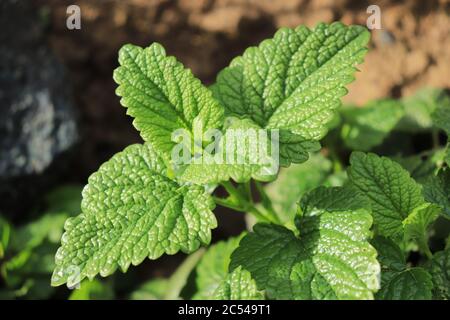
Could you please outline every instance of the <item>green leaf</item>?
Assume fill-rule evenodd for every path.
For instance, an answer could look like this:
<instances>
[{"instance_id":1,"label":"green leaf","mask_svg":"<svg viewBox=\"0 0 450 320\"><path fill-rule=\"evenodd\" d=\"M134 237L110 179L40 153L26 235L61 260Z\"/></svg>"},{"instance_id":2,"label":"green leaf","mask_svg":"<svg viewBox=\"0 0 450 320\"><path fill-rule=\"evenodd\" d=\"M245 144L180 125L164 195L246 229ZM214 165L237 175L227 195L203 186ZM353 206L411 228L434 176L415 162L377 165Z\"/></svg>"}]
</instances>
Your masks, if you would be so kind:
<instances>
[{"instance_id":1,"label":"green leaf","mask_svg":"<svg viewBox=\"0 0 450 320\"><path fill-rule=\"evenodd\" d=\"M428 230L432 223L436 220L441 210L440 206L435 205L427 203L417 208L403 221L405 241L414 240L418 245L420 250L426 254L427 256L431 257L431 253L428 246Z\"/></svg>"},{"instance_id":2,"label":"green leaf","mask_svg":"<svg viewBox=\"0 0 450 320\"><path fill-rule=\"evenodd\" d=\"M290 129L294 133L310 139L320 139L323 135L323 125L335 114L331 111L339 105L339 98L346 93L344 86L353 80L354 66L361 62L366 51L365 47L369 39L369 34L366 29L360 26L345 26L339 22L328 25L319 23L313 31L301 25L295 29L283 28L278 31L273 38L263 41L259 46L247 49L243 55L234 59L229 67L220 72L213 90L216 96L223 104L228 114L250 118L262 127L284 129Z\"/></svg>"},{"instance_id":3,"label":"green leaf","mask_svg":"<svg viewBox=\"0 0 450 320\"><path fill-rule=\"evenodd\" d=\"M434 297L437 299L443 299L447 300L450 299L450 248L447 248L446 250L435 253L431 262L428 269L432 277L432 281L434 285Z\"/></svg>"},{"instance_id":4,"label":"green leaf","mask_svg":"<svg viewBox=\"0 0 450 320\"><path fill-rule=\"evenodd\" d=\"M213 155L204 152L202 157L200 163L196 163L196 158L192 162L185 166L181 166L177 172L177 176L180 180L191 182L198 184L218 183L222 181L228 181L230 178L239 183L248 181L252 178L257 180L268 181L273 180L279 169L279 165L277 155L270 150L270 136L266 142L267 152L260 153L258 135L257 130L262 129L252 121L248 119L240 119L229 117L224 125L225 131L225 135L218 141L218 147ZM252 150L252 146L257 148ZM260 143L264 143L263 139ZM256 140L258 143L254 144Z\"/></svg>"},{"instance_id":5,"label":"green leaf","mask_svg":"<svg viewBox=\"0 0 450 320\"><path fill-rule=\"evenodd\" d=\"M367 151L382 143L383 141L394 128L404 114L403 107L401 103L395 100L387 99L382 100L373 101L362 107L351 107L343 108L341 112L344 123L341 131L341 135L347 147L353 150Z\"/></svg>"},{"instance_id":6,"label":"green leaf","mask_svg":"<svg viewBox=\"0 0 450 320\"><path fill-rule=\"evenodd\" d=\"M395 275L381 290L377 296L379 299L390 300L430 300L432 296L432 292L431 291L433 287L430 274L422 268L417 267L405 270Z\"/></svg>"},{"instance_id":7,"label":"green leaf","mask_svg":"<svg viewBox=\"0 0 450 320\"><path fill-rule=\"evenodd\" d=\"M240 267L238 267L229 274L226 277L218 286L214 293L214 298L220 300L260 300L264 299L264 295L257 288L255 281L251 277L250 273Z\"/></svg>"},{"instance_id":8,"label":"green leaf","mask_svg":"<svg viewBox=\"0 0 450 320\"><path fill-rule=\"evenodd\" d=\"M385 157L380 157L371 153L353 152L350 159L349 177L354 185L365 194L367 195L371 203L375 226L380 235L400 239L403 235L403 227L402 222L417 207L424 203L421 188L410 176L408 172L397 163Z\"/></svg>"},{"instance_id":9,"label":"green leaf","mask_svg":"<svg viewBox=\"0 0 450 320\"><path fill-rule=\"evenodd\" d=\"M437 109L439 99L442 94L442 90L433 88L426 88L416 92L413 96L407 97L402 100L405 111L405 117L398 123L397 129L408 132L418 132L431 129L433 125L432 113Z\"/></svg>"},{"instance_id":10,"label":"green leaf","mask_svg":"<svg viewBox=\"0 0 450 320\"><path fill-rule=\"evenodd\" d=\"M105 283L100 281L96 279L90 280L85 280L80 284L80 288L74 289L70 295L68 300L109 300L114 299L114 293L112 288L109 283Z\"/></svg>"},{"instance_id":11,"label":"green leaf","mask_svg":"<svg viewBox=\"0 0 450 320\"><path fill-rule=\"evenodd\" d=\"M67 282L70 287L87 277L92 279L98 272L102 276L110 276L119 266L124 272L131 264L136 265L142 262L145 258L156 259L164 253L174 254L181 250L186 253L194 252L200 245L209 243L211 238L211 229L217 226L216 220L211 210L214 204L209 194L200 186L179 184L167 177L167 170L163 162L150 145L132 145L114 156L89 178L88 184L83 191L82 214L67 221L65 227L66 231L61 240L62 244L55 256L56 267L52 277L52 285L60 285Z\"/></svg>"},{"instance_id":12,"label":"green leaf","mask_svg":"<svg viewBox=\"0 0 450 320\"><path fill-rule=\"evenodd\" d=\"M366 201L353 188L326 188L322 187L312 191L305 196L301 206L302 214L297 224L301 238L296 237L292 231L278 225L256 224L253 232L244 237L232 255L230 269L232 270L240 266L249 271L256 282L260 290L265 290L269 299L373 299L373 292L379 288L378 280L380 268L376 258L376 251L368 242L372 220Z\"/></svg>"},{"instance_id":13,"label":"green leaf","mask_svg":"<svg viewBox=\"0 0 450 320\"><path fill-rule=\"evenodd\" d=\"M429 202L434 203L442 207L443 209L444 216L450 219L450 168L440 170L437 176L430 177L424 184L423 188L423 192L425 199Z\"/></svg>"},{"instance_id":14,"label":"green leaf","mask_svg":"<svg viewBox=\"0 0 450 320\"><path fill-rule=\"evenodd\" d=\"M287 168L282 168L279 173L277 179L269 184L265 188L267 193L271 200L276 212L279 213L281 220L285 222L293 219L296 211L296 205L303 194L323 184L331 172L332 162L319 153L311 155L310 159L305 164L294 164Z\"/></svg>"},{"instance_id":15,"label":"green leaf","mask_svg":"<svg viewBox=\"0 0 450 320\"><path fill-rule=\"evenodd\" d=\"M183 129L192 134L194 129L194 120L201 125L205 133L209 129L221 129L223 122L223 109L213 97L209 90L173 57L167 56L163 47L159 43L154 43L145 49L128 44L122 47L119 53L119 60L120 66L114 71L114 79L119 86L116 93L122 97L121 104L128 108L127 114L134 117L133 124L140 132L144 140L151 142L157 151L162 153L164 159L169 159L174 143L171 138L172 133L178 129Z\"/></svg>"},{"instance_id":16,"label":"green leaf","mask_svg":"<svg viewBox=\"0 0 450 320\"><path fill-rule=\"evenodd\" d=\"M391 239L380 236L376 236L371 242L371 243L375 248L377 250L378 254L377 258L380 263L381 267L381 281L383 287L398 273L406 269L406 259L404 254L400 247L393 241Z\"/></svg>"},{"instance_id":17,"label":"green leaf","mask_svg":"<svg viewBox=\"0 0 450 320\"><path fill-rule=\"evenodd\" d=\"M196 278L197 292L192 299L198 299L202 300L206 299L210 299L214 297L214 293L222 282L227 278L231 254L237 247L242 236L238 237L233 237L226 241L221 241L211 246L204 255L198 264L196 270L197 275Z\"/></svg>"},{"instance_id":18,"label":"green leaf","mask_svg":"<svg viewBox=\"0 0 450 320\"><path fill-rule=\"evenodd\" d=\"M226 114L251 119L262 128L286 130L306 140L320 140L327 132L327 123L333 119L335 109L340 106L340 98L348 92L344 86L354 80L355 65L362 62L370 36L369 32L362 26L346 26L340 23L327 24L318 24L312 31L303 25L294 29L282 28L270 39L263 41L259 46L247 49L243 55L234 59L229 66L219 73L216 84L212 88L215 96L225 108Z\"/></svg>"},{"instance_id":19,"label":"green leaf","mask_svg":"<svg viewBox=\"0 0 450 320\"><path fill-rule=\"evenodd\" d=\"M169 279L155 278L146 282L142 285L135 291L132 293L130 298L133 300L163 300L164 296L168 289Z\"/></svg>"},{"instance_id":20,"label":"green leaf","mask_svg":"<svg viewBox=\"0 0 450 320\"><path fill-rule=\"evenodd\" d=\"M320 150L321 146L319 142L315 141L306 140L302 137L298 135L293 134L286 130L281 130L279 133L279 138L278 142L279 146L279 162L280 166L286 167L290 165L291 163L295 164L299 164L304 162L308 160L310 152L316 152Z\"/></svg>"}]
</instances>

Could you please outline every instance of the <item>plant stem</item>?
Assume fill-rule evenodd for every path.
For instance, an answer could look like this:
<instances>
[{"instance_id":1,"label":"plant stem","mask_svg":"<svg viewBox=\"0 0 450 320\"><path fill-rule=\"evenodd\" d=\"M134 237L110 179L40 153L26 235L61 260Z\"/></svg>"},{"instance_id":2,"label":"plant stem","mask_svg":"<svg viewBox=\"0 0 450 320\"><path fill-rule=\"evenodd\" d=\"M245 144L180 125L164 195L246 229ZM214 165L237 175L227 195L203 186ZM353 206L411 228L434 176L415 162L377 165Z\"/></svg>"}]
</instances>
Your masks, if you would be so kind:
<instances>
[{"instance_id":1,"label":"plant stem","mask_svg":"<svg viewBox=\"0 0 450 320\"><path fill-rule=\"evenodd\" d=\"M433 258L433 255L430 249L429 248L428 244L426 239L421 239L419 242L419 246L420 250L424 253L426 257L430 260Z\"/></svg>"},{"instance_id":2,"label":"plant stem","mask_svg":"<svg viewBox=\"0 0 450 320\"><path fill-rule=\"evenodd\" d=\"M245 212L245 209L234 203L233 203L228 199L213 196L214 201L219 205L225 207L238 211L243 212Z\"/></svg>"},{"instance_id":3,"label":"plant stem","mask_svg":"<svg viewBox=\"0 0 450 320\"><path fill-rule=\"evenodd\" d=\"M223 181L225 182L221 182L221 184L233 199L237 200L237 202L241 204L247 202L247 201L244 195L236 188L233 185L230 181Z\"/></svg>"},{"instance_id":4,"label":"plant stem","mask_svg":"<svg viewBox=\"0 0 450 320\"><path fill-rule=\"evenodd\" d=\"M233 186L231 182L228 181L220 183L226 190L229 194L230 198L226 199L217 197L214 197L215 202L220 205L237 211L250 213L255 216L258 220L277 224L281 224L281 223L271 204L270 200L267 196L263 190L265 197L265 201L271 205L266 210L269 215L263 213L255 207L251 194L250 182L246 183L243 189L239 189ZM262 186L259 186L260 189L263 189Z\"/></svg>"},{"instance_id":5,"label":"plant stem","mask_svg":"<svg viewBox=\"0 0 450 320\"><path fill-rule=\"evenodd\" d=\"M262 200L263 205L273 219L277 224L281 224L279 217L274 208L272 202L270 198L265 191L263 186L259 181L255 181L255 184L260 195Z\"/></svg>"}]
</instances>

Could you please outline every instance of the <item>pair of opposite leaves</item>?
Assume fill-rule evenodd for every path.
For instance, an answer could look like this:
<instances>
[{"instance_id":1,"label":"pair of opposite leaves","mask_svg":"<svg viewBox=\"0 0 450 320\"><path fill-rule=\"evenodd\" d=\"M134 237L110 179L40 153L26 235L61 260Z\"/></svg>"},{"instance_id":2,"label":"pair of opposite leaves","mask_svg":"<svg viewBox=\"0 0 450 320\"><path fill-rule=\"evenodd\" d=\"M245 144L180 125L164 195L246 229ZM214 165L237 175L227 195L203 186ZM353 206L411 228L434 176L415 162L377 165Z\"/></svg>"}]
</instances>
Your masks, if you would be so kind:
<instances>
[{"instance_id":1,"label":"pair of opposite leaves","mask_svg":"<svg viewBox=\"0 0 450 320\"><path fill-rule=\"evenodd\" d=\"M219 167L190 164L174 177L173 171L167 164L174 143L171 139L172 131L182 128L193 134L193 123L200 121L204 131L211 129L224 129L225 116L234 116L233 126L240 128L280 129L280 155L282 164L306 161L308 151L318 148L318 140L325 135L327 122L331 120L342 96L346 93L345 85L354 79L355 65L362 61L370 35L365 28L334 23L329 25L319 24L312 30L302 26L295 29L281 28L273 38L262 42L258 47L249 48L218 75L217 82L209 90L173 57L167 57L161 45L155 43L145 49L130 45L123 46L119 54L120 67L114 72L114 78L119 85L117 92L145 141L145 145L132 145L114 156L89 178L88 184L83 191L82 214L67 221L59 250L56 255L56 266L52 279L52 285L68 284L73 285L86 277L92 278L99 273L103 276L111 275L119 266L125 272L130 264L137 265L147 257L154 260L164 253L173 254L180 250L189 253L211 241L211 231L217 224L213 213L214 201L203 185L231 179L240 182L255 178L255 168L244 165L223 165Z\"/></svg>"}]
</instances>

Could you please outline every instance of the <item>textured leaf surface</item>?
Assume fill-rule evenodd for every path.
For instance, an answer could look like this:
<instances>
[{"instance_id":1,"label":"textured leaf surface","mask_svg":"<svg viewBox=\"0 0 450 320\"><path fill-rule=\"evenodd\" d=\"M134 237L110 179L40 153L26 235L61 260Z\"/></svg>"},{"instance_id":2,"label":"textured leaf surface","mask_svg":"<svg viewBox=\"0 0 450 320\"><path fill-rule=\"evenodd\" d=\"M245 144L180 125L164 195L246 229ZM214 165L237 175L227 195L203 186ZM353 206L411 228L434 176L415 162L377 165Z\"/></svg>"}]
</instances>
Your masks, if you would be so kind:
<instances>
[{"instance_id":1,"label":"textured leaf surface","mask_svg":"<svg viewBox=\"0 0 450 320\"><path fill-rule=\"evenodd\" d=\"M242 237L236 237L228 240L219 242L210 247L197 266L196 271L197 276L196 277L197 292L194 296L193 299L210 299L214 297L214 293L220 284L227 278L231 254L237 247Z\"/></svg>"},{"instance_id":2,"label":"textured leaf surface","mask_svg":"<svg viewBox=\"0 0 450 320\"><path fill-rule=\"evenodd\" d=\"M127 113L134 118L134 124L145 141L150 141L156 150L163 152L166 157L170 156L174 143L171 139L172 133L176 130L182 128L193 134L194 119L201 123L205 132L209 129L221 129L223 122L223 108L217 103L208 89L202 85L200 81L193 76L190 70L186 69L173 57L167 56L163 47L159 43L154 43L146 49L128 44L122 47L119 53L119 59L120 67L115 70L114 79L119 85L116 92L121 98L121 104L128 108Z\"/></svg>"},{"instance_id":3,"label":"textured leaf surface","mask_svg":"<svg viewBox=\"0 0 450 320\"><path fill-rule=\"evenodd\" d=\"M213 206L212 198L199 186L180 185L166 176L167 171L161 158L157 156L152 147L148 145L132 145L114 156L89 178L89 182L83 191L82 214L67 221L65 227L66 231L61 240L62 244L56 255L56 266L52 279L52 285L59 285L65 283L72 285L86 277L92 278L99 273L103 276L111 275L119 266L126 271L130 264L136 265L142 262L145 258L156 259L164 253L174 254L180 250L187 253L194 251L201 245L210 243L211 229L216 227L216 220L211 210ZM71 274L76 269L80 275L77 280Z\"/></svg>"},{"instance_id":4,"label":"textured leaf surface","mask_svg":"<svg viewBox=\"0 0 450 320\"><path fill-rule=\"evenodd\" d=\"M268 181L273 180L279 169L279 162L278 155L270 149L271 144L270 133L266 140L259 138L258 130L262 129L251 120L247 119L240 119L229 117L225 125L225 133L218 142L218 146L213 154L204 152L200 162L198 163L194 161L185 166L182 166L177 174L180 180L191 182L198 184L217 183L231 179L240 183L248 181L252 178L257 180ZM265 146L267 153L260 147L260 143Z\"/></svg>"},{"instance_id":5,"label":"textured leaf surface","mask_svg":"<svg viewBox=\"0 0 450 320\"><path fill-rule=\"evenodd\" d=\"M446 250L435 253L428 269L432 277L432 281L434 285L434 297L438 299L450 299L450 248L447 248Z\"/></svg>"},{"instance_id":6,"label":"textured leaf surface","mask_svg":"<svg viewBox=\"0 0 450 320\"><path fill-rule=\"evenodd\" d=\"M401 103L395 100L384 99L384 100L374 101L363 107L350 107L342 109L341 113L344 123L341 133L343 139L346 145L353 150L367 151L381 143L394 128L405 112Z\"/></svg>"},{"instance_id":7,"label":"textured leaf surface","mask_svg":"<svg viewBox=\"0 0 450 320\"><path fill-rule=\"evenodd\" d=\"M432 297L432 290L433 286L430 274L422 268L411 268L398 273L382 288L378 295L378 298L386 300L430 300Z\"/></svg>"},{"instance_id":8,"label":"textured leaf surface","mask_svg":"<svg viewBox=\"0 0 450 320\"><path fill-rule=\"evenodd\" d=\"M387 158L378 156L370 153L366 154L359 152L354 152L350 160L351 166L349 170L349 177L355 186L365 194L367 195L371 202L373 216L377 231L382 235L397 238L401 238L403 234L403 229L402 222L413 210L424 202L420 186L410 177L409 173L398 164Z\"/></svg>"},{"instance_id":9,"label":"textured leaf surface","mask_svg":"<svg viewBox=\"0 0 450 320\"><path fill-rule=\"evenodd\" d=\"M221 300L260 300L265 298L262 292L258 291L255 281L251 277L251 275L248 271L244 270L240 267L238 267L229 274L226 277L218 286L214 293L214 298Z\"/></svg>"},{"instance_id":10,"label":"textured leaf surface","mask_svg":"<svg viewBox=\"0 0 450 320\"><path fill-rule=\"evenodd\" d=\"M280 218L284 221L293 220L296 210L296 205L303 194L319 186L325 181L331 170L332 165L330 161L320 154L313 154L307 162L302 164L293 164L287 168L282 168L279 173L277 179L266 186L266 191L272 202L277 213L281 214Z\"/></svg>"},{"instance_id":11,"label":"textured leaf surface","mask_svg":"<svg viewBox=\"0 0 450 320\"><path fill-rule=\"evenodd\" d=\"M296 237L292 231L278 225L258 224L254 226L254 232L249 234L242 239L239 246L232 255L230 269L240 266L249 271L260 289L266 290L267 298L284 299L372 299L379 285L378 280L380 268L376 258L376 250L367 242L372 222L370 212L355 190L350 188L319 188L310 192L302 203L302 216L297 223L301 238Z\"/></svg>"},{"instance_id":12,"label":"textured leaf surface","mask_svg":"<svg viewBox=\"0 0 450 320\"><path fill-rule=\"evenodd\" d=\"M450 218L450 169L444 169L439 172L437 176L430 177L424 184L423 193L426 200L432 203L434 203L442 207L444 213L447 218Z\"/></svg>"},{"instance_id":13,"label":"textured leaf surface","mask_svg":"<svg viewBox=\"0 0 450 320\"><path fill-rule=\"evenodd\" d=\"M234 59L229 66L218 75L217 82L212 88L215 96L225 108L226 114L249 118L263 128L286 130L306 140L318 140L324 136L327 130L326 125L333 117L335 109L340 106L340 98L347 93L345 85L354 80L355 65L362 62L370 35L366 29L360 26L345 26L340 23L327 24L319 24L312 30L302 26L295 29L281 28L272 39L265 40L259 46L247 49L243 55Z\"/></svg>"}]
</instances>

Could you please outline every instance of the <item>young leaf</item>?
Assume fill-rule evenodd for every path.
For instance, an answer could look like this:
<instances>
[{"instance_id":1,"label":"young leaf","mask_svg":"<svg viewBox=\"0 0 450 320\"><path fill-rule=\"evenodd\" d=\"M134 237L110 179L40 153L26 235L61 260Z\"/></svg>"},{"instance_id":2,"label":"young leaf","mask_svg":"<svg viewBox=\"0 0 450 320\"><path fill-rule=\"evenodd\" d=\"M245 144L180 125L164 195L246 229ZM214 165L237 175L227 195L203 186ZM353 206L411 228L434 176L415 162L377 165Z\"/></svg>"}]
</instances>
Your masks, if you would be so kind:
<instances>
[{"instance_id":1,"label":"young leaf","mask_svg":"<svg viewBox=\"0 0 450 320\"><path fill-rule=\"evenodd\" d=\"M210 299L214 297L214 293L220 284L227 278L231 254L237 247L242 236L239 237L235 237L228 240L219 242L211 246L204 255L197 266L196 271L197 275L196 278L197 292L192 299Z\"/></svg>"},{"instance_id":2,"label":"young leaf","mask_svg":"<svg viewBox=\"0 0 450 320\"><path fill-rule=\"evenodd\" d=\"M432 296L432 292L433 285L430 274L422 268L417 267L405 270L396 274L380 291L377 296L379 299L390 300L430 300Z\"/></svg>"},{"instance_id":3,"label":"young leaf","mask_svg":"<svg viewBox=\"0 0 450 320\"><path fill-rule=\"evenodd\" d=\"M341 131L341 135L346 145L352 150L367 151L382 143L404 114L403 107L401 103L395 100L387 99L382 100L373 101L362 107L351 107L343 108L341 113L344 123Z\"/></svg>"},{"instance_id":4,"label":"young leaf","mask_svg":"<svg viewBox=\"0 0 450 320\"><path fill-rule=\"evenodd\" d=\"M430 265L429 264L428 270L432 277L432 281L434 285L434 297L437 299L443 299L447 300L450 299L450 248L448 248L443 251L438 252L434 254L433 258Z\"/></svg>"},{"instance_id":5,"label":"young leaf","mask_svg":"<svg viewBox=\"0 0 450 320\"><path fill-rule=\"evenodd\" d=\"M269 299L373 299L373 292L379 288L378 280L380 268L376 258L376 251L368 242L372 220L366 201L351 188L321 188L311 191L302 202L302 215L297 224L301 238L296 237L292 231L278 225L258 224L254 226L254 231L243 238L231 258L230 270L240 266L249 271L260 289L264 289Z\"/></svg>"},{"instance_id":6,"label":"young leaf","mask_svg":"<svg viewBox=\"0 0 450 320\"><path fill-rule=\"evenodd\" d=\"M164 253L175 254L180 250L186 253L194 252L200 245L209 243L211 238L211 229L216 227L216 220L211 210L214 205L211 197L199 186L179 184L167 177L167 170L163 161L149 144L143 145L135 144L114 156L89 178L88 184L83 191L82 214L67 221L65 227L66 231L61 240L62 244L55 256L56 267L52 277L52 285L60 285L67 282L70 287L87 277L92 279L98 272L102 276L108 276L120 266L124 272L131 264L136 265L142 262L145 258L156 259Z\"/></svg>"},{"instance_id":7,"label":"young leaf","mask_svg":"<svg viewBox=\"0 0 450 320\"><path fill-rule=\"evenodd\" d=\"M273 38L263 41L259 46L247 49L243 55L234 59L229 66L218 75L216 84L212 88L215 96L225 108L226 114L253 119L261 128L287 130L305 140L320 140L327 131L326 125L333 117L334 111L340 104L340 98L347 93L345 86L354 79L355 65L362 62L370 35L366 28L359 26L346 26L340 23L327 24L319 24L312 30L302 26L293 29L283 28L278 31Z\"/></svg>"},{"instance_id":8,"label":"young leaf","mask_svg":"<svg viewBox=\"0 0 450 320\"><path fill-rule=\"evenodd\" d=\"M172 133L178 129L184 129L193 134L194 120L201 124L205 132L209 129L221 129L223 122L223 109L212 96L211 92L205 87L192 74L190 70L184 68L182 64L173 57L167 56L163 47L159 43L154 43L145 49L129 44L123 46L119 52L119 60L120 66L114 71L114 79L119 86L116 91L118 95L122 97L121 104L128 108L127 114L134 117L133 124L140 132L144 140L150 142L158 152L162 152L164 159L168 159L175 144L171 139Z\"/></svg>"},{"instance_id":9,"label":"young leaf","mask_svg":"<svg viewBox=\"0 0 450 320\"><path fill-rule=\"evenodd\" d=\"M262 292L258 291L255 281L251 277L251 275L248 271L244 270L240 267L238 267L229 274L226 277L218 286L213 295L214 299L223 300L261 300L265 298Z\"/></svg>"},{"instance_id":10,"label":"young leaf","mask_svg":"<svg viewBox=\"0 0 450 320\"><path fill-rule=\"evenodd\" d=\"M225 133L218 142L218 147L213 155L209 153L203 152L203 157L198 164L195 159L187 165L183 166L176 172L179 179L183 181L192 182L198 184L218 183L222 181L228 181L230 178L239 183L245 182L253 178L257 180L268 181L273 180L277 173L279 168L276 157L270 149L270 136L265 142L263 139L259 140L258 135L259 126L249 119L240 119L229 117L224 125ZM259 141L266 144L267 152L260 152L259 145Z\"/></svg>"},{"instance_id":11,"label":"young leaf","mask_svg":"<svg viewBox=\"0 0 450 320\"><path fill-rule=\"evenodd\" d=\"M387 158L370 153L353 152L350 159L349 177L354 185L365 194L367 195L371 202L373 216L376 227L380 235L400 239L403 235L403 228L402 221L417 207L424 203L420 186L410 177L409 173L398 164Z\"/></svg>"},{"instance_id":12,"label":"young leaf","mask_svg":"<svg viewBox=\"0 0 450 320\"><path fill-rule=\"evenodd\" d=\"M430 177L424 184L423 191L424 196L427 201L434 203L442 207L443 209L444 216L450 219L450 169L446 169L440 170L437 176Z\"/></svg>"},{"instance_id":13,"label":"young leaf","mask_svg":"<svg viewBox=\"0 0 450 320\"><path fill-rule=\"evenodd\" d=\"M427 203L417 208L403 221L405 241L414 240L418 245L420 250L430 257L432 255L429 249L428 244L428 230L431 225L437 218L442 210L439 206L432 204Z\"/></svg>"},{"instance_id":14,"label":"young leaf","mask_svg":"<svg viewBox=\"0 0 450 320\"><path fill-rule=\"evenodd\" d=\"M293 220L296 210L296 205L303 194L323 184L327 177L330 173L332 165L330 161L319 153L311 155L310 159L305 164L294 164L287 168L282 168L279 173L277 179L266 186L266 191L272 202L276 212L280 214L283 222Z\"/></svg>"}]
</instances>

